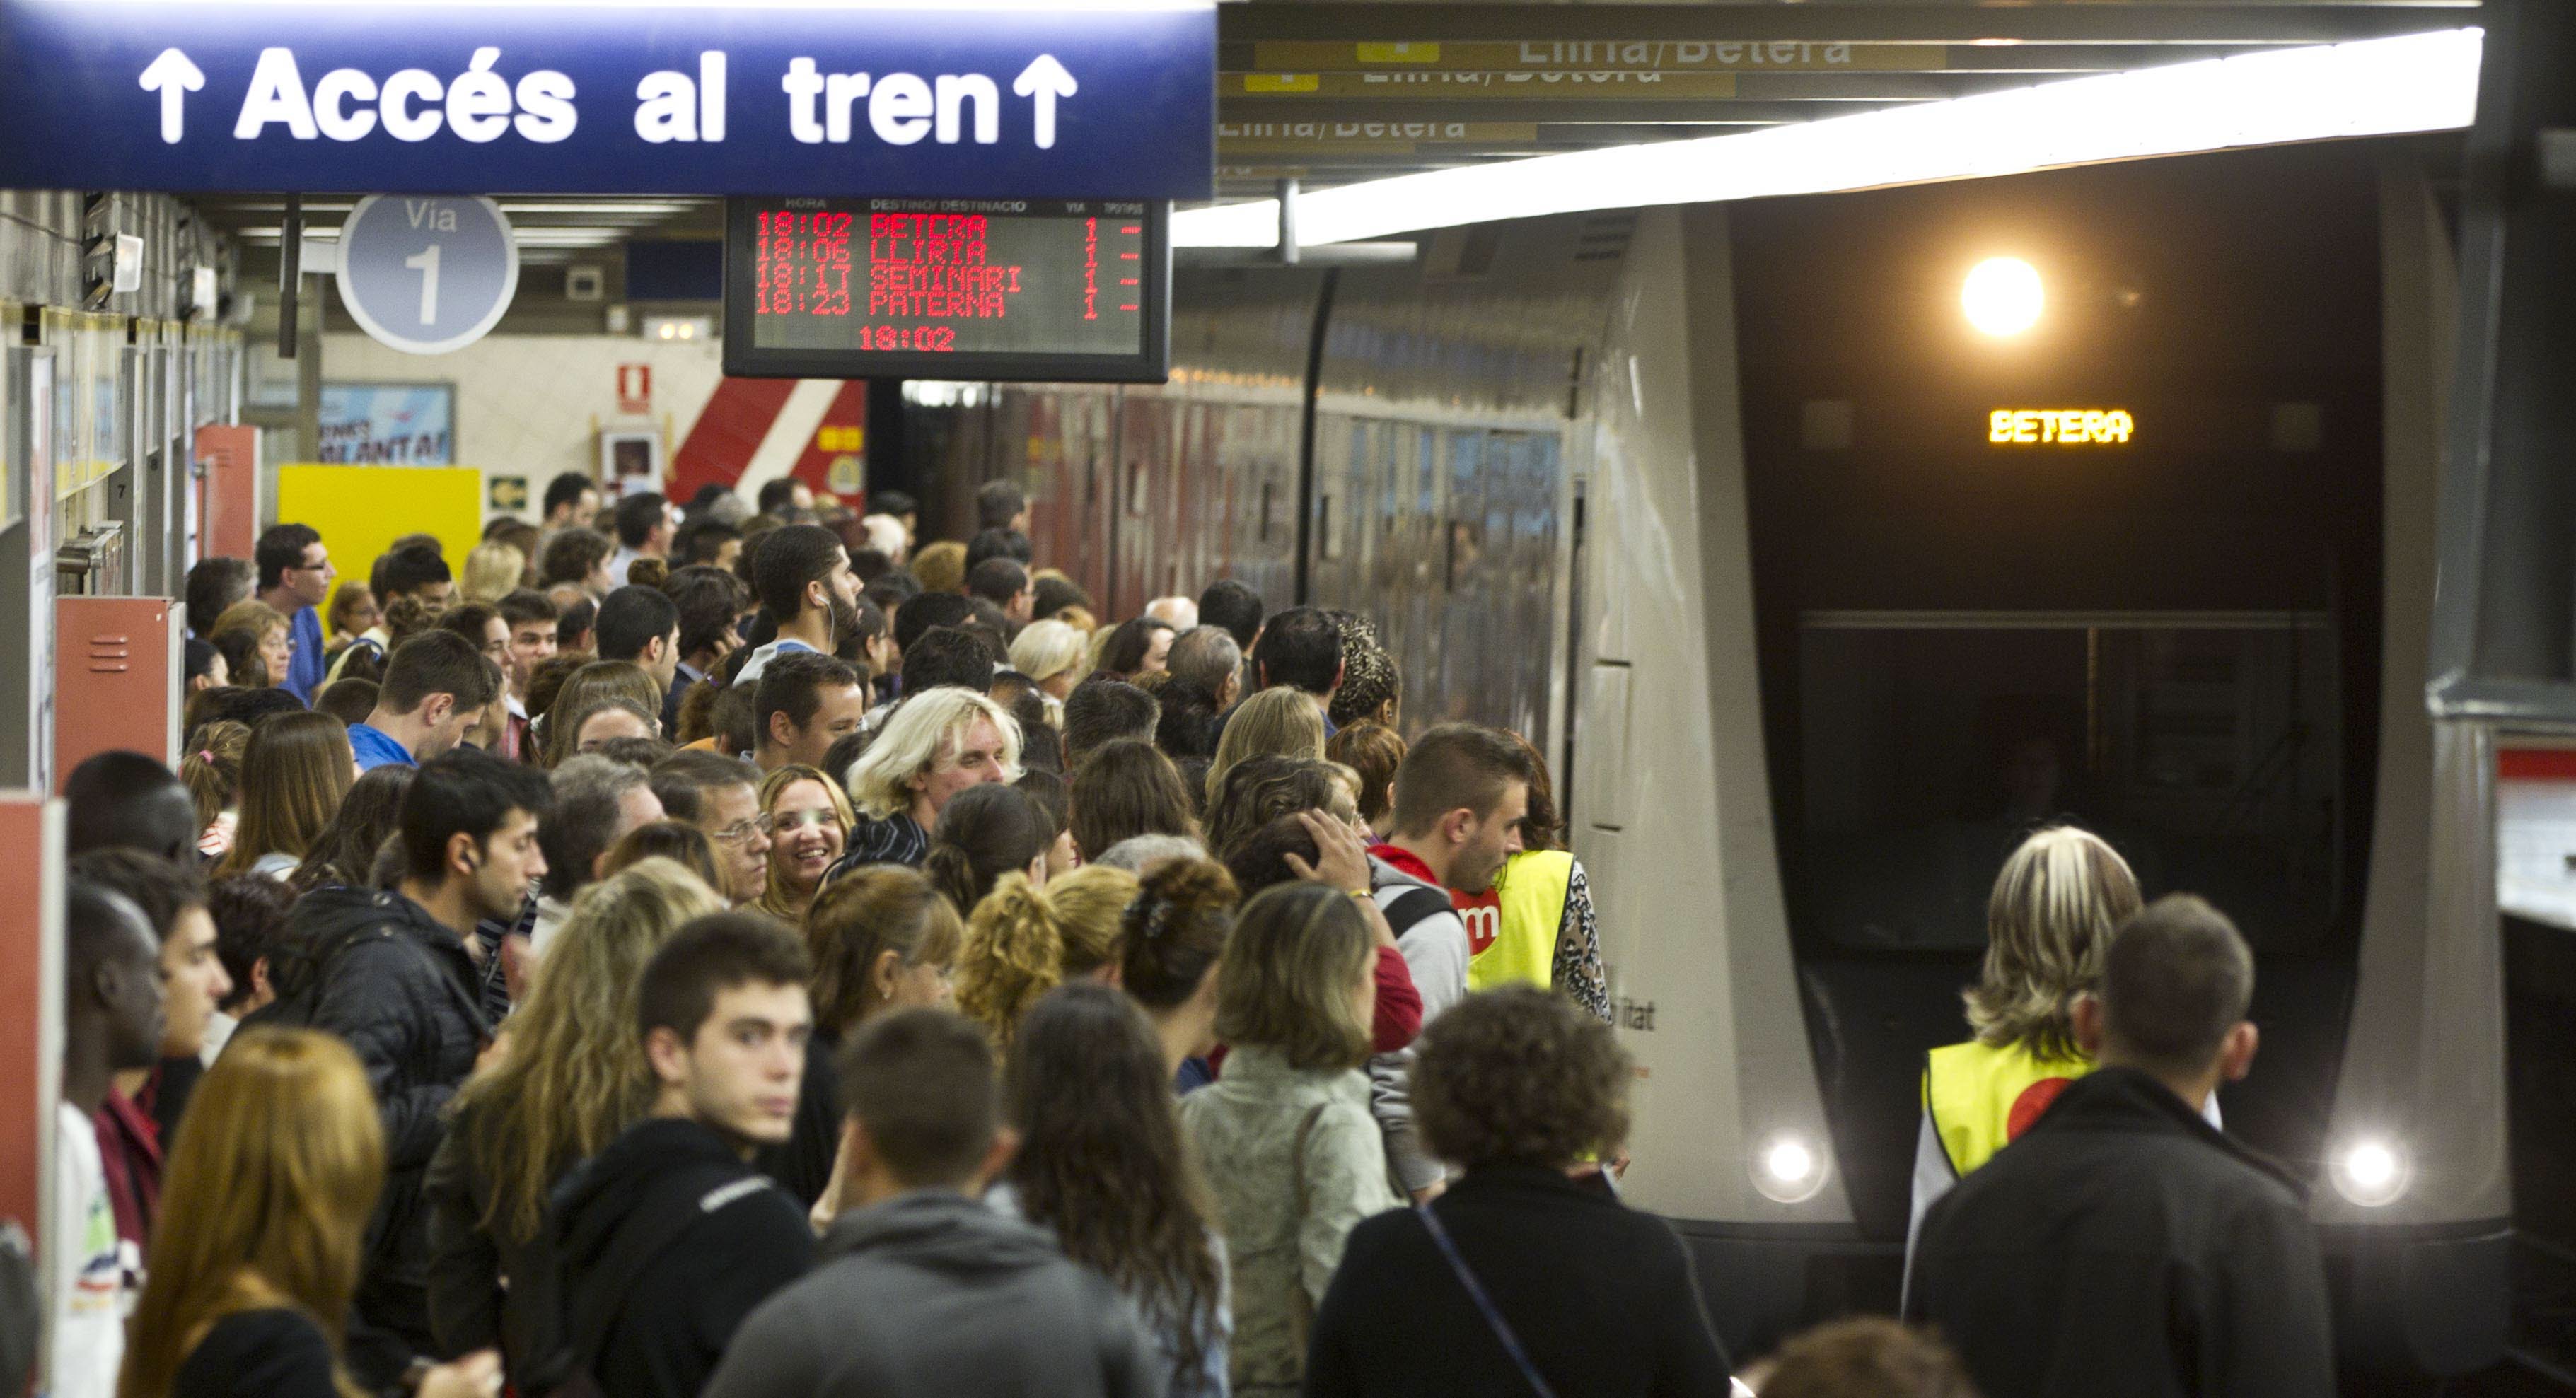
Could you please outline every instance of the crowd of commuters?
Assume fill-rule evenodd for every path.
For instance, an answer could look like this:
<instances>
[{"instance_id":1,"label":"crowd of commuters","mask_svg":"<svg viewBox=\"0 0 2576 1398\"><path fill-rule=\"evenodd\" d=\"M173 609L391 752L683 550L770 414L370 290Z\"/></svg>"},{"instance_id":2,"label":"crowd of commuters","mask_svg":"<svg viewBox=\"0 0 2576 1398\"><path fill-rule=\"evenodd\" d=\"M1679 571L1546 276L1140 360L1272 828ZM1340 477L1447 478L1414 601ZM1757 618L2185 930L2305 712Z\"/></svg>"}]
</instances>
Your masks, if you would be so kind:
<instances>
[{"instance_id":1,"label":"crowd of commuters","mask_svg":"<svg viewBox=\"0 0 2576 1398\"><path fill-rule=\"evenodd\" d=\"M861 518L792 483L673 501L564 476L545 491L542 524L498 519L452 572L440 540L410 536L345 583L315 530L281 523L243 560L198 564L183 770L112 752L72 772L52 1392L70 1398L366 1393L857 1398L861 1395L1722 1395L1733 1382L1690 1259L1669 1226L1618 1202L1634 1068L1615 1040L1592 889L1563 840L1546 762L1522 735L1458 722L1403 735L1400 674L1363 616L1265 604L1232 579L1120 618L1036 556L1020 490L984 486L967 540L918 542L913 502L881 494ZM1939 1397L2082 1393L2112 1352L2154 1393L2308 1393L2328 1375L2315 1248L2288 1187L2218 1132L2214 1090L2251 1065L2250 961L2224 917L2187 898L2148 905L2108 844L2062 829L2036 834L1997 881L1988 968L1968 1000L1975 1039L1929 1062L1908 1310L1928 1328L1855 1321L1806 1335L1775 1358L1765 1392Z\"/></svg>"}]
</instances>

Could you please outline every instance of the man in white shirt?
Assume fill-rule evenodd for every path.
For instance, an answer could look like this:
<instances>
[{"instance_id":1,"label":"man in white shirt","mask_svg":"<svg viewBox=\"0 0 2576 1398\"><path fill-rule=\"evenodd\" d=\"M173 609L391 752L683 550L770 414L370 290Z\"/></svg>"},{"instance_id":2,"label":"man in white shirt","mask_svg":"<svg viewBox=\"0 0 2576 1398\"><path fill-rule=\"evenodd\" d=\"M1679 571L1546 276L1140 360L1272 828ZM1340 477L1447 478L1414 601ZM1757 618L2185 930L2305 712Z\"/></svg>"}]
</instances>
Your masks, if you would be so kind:
<instances>
[{"instance_id":1,"label":"man in white shirt","mask_svg":"<svg viewBox=\"0 0 2576 1398\"><path fill-rule=\"evenodd\" d=\"M140 1266L129 1269L122 1255L92 1116L103 1106L115 1074L153 1066L163 1030L163 991L157 971L159 945L143 913L130 901L97 885L74 880L66 897L64 1051L53 1165L56 1175L52 1215L38 1246L49 1284L50 1332L45 1390L56 1398L113 1398L123 1352L125 1319Z\"/></svg>"},{"instance_id":2,"label":"man in white shirt","mask_svg":"<svg viewBox=\"0 0 2576 1398\"><path fill-rule=\"evenodd\" d=\"M609 561L608 570L611 585L621 587L629 584L628 567L639 558L668 559L677 526L667 499L654 491L627 495L618 501L612 514L619 548Z\"/></svg>"}]
</instances>

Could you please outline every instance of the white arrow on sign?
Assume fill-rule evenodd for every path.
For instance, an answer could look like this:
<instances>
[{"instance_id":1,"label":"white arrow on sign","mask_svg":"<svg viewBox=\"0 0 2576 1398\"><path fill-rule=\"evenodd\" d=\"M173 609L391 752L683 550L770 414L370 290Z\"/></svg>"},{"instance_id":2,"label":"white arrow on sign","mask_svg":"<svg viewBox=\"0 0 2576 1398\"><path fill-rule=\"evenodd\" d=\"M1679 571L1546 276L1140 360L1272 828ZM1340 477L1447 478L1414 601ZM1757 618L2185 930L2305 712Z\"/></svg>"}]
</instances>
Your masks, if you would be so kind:
<instances>
[{"instance_id":1,"label":"white arrow on sign","mask_svg":"<svg viewBox=\"0 0 2576 1398\"><path fill-rule=\"evenodd\" d=\"M163 51L140 75L139 86L160 95L161 135L166 144L179 144L183 135L183 108L185 91L201 90L205 84L205 75L180 49L172 47Z\"/></svg>"},{"instance_id":2,"label":"white arrow on sign","mask_svg":"<svg viewBox=\"0 0 2576 1398\"><path fill-rule=\"evenodd\" d=\"M1035 144L1042 149L1052 148L1055 138L1055 104L1058 99L1075 95L1078 85L1072 75L1050 54L1041 53L1015 80L1012 87L1015 94L1034 98L1034 124Z\"/></svg>"}]
</instances>

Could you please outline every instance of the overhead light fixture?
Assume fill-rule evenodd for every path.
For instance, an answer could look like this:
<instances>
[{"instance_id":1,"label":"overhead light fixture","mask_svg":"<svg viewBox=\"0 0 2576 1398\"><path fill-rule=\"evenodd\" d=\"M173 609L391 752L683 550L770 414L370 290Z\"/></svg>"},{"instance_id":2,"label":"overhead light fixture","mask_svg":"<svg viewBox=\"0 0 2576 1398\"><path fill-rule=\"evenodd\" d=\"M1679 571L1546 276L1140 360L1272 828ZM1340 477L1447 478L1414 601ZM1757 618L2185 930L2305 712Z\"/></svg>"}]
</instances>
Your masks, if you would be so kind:
<instances>
[{"instance_id":1,"label":"overhead light fixture","mask_svg":"<svg viewBox=\"0 0 2576 1398\"><path fill-rule=\"evenodd\" d=\"M1962 287L1962 307L1970 323L1982 333L1999 338L2021 334L2037 322L2046 301L2040 274L2027 261L2014 257L1995 257L1984 260L1971 269Z\"/></svg>"},{"instance_id":2,"label":"overhead light fixture","mask_svg":"<svg viewBox=\"0 0 2576 1398\"><path fill-rule=\"evenodd\" d=\"M1300 245L1327 244L1455 225L1583 211L1830 192L1957 178L1992 176L2102 161L2317 140L2463 128L2473 119L2483 30L2468 29L2282 50L2075 79L1737 134L1622 146L1398 176L1305 193L1298 202L1297 235ZM1278 201L1260 200L1175 213L1169 226L1174 247L1267 247L1279 240Z\"/></svg>"},{"instance_id":3,"label":"overhead light fixture","mask_svg":"<svg viewBox=\"0 0 2576 1398\"><path fill-rule=\"evenodd\" d=\"M676 343L711 342L715 337L714 320L709 316L647 316L642 319L641 337L649 341Z\"/></svg>"}]
</instances>

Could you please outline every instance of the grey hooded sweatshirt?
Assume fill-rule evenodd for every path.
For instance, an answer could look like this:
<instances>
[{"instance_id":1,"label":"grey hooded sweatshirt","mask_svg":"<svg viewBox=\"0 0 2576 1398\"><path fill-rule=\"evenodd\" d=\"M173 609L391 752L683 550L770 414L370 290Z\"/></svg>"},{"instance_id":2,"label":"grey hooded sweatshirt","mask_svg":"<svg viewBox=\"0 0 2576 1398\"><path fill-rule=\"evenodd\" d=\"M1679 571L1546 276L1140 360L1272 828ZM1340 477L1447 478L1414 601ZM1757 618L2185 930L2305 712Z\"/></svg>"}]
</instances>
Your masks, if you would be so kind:
<instances>
[{"instance_id":1,"label":"grey hooded sweatshirt","mask_svg":"<svg viewBox=\"0 0 2576 1398\"><path fill-rule=\"evenodd\" d=\"M818 1267L759 1306L740 1327L706 1390L708 1398L1162 1398L1167 1369L1131 1306L1105 1277L1065 1259L1048 1230L1008 1218L952 1190L921 1190L840 1218L823 1239Z\"/></svg>"}]
</instances>

